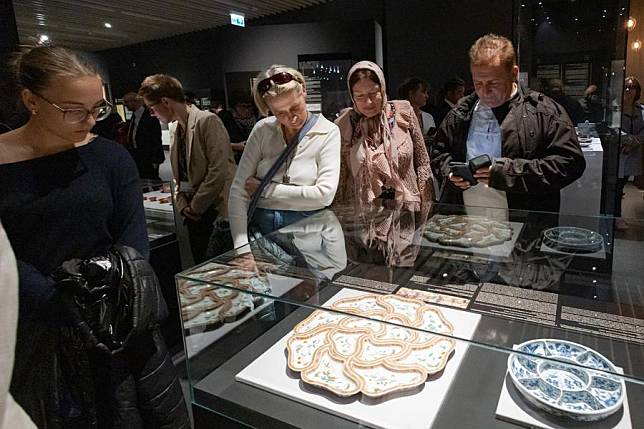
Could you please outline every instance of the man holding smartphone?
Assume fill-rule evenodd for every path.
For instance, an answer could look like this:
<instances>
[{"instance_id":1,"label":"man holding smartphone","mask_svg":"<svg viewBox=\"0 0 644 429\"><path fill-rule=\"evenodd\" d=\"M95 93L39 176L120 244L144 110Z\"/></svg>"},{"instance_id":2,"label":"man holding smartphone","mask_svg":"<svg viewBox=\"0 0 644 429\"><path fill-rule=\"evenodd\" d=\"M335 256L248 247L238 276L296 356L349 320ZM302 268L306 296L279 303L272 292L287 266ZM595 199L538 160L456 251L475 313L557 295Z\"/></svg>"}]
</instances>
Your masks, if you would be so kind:
<instances>
[{"instance_id":1,"label":"man holding smartphone","mask_svg":"<svg viewBox=\"0 0 644 429\"><path fill-rule=\"evenodd\" d=\"M475 89L475 93L462 99L448 114L438 130L432 146L432 162L435 174L443 182L441 202L474 206L558 212L560 205L560 190L580 177L585 169L585 162L572 122L563 108L547 96L534 91L524 91L517 83L519 71L512 43L505 37L489 34L478 39L470 49L470 66ZM471 168L472 177L464 177L464 164ZM481 162L480 155L488 155L490 162Z\"/></svg>"}]
</instances>

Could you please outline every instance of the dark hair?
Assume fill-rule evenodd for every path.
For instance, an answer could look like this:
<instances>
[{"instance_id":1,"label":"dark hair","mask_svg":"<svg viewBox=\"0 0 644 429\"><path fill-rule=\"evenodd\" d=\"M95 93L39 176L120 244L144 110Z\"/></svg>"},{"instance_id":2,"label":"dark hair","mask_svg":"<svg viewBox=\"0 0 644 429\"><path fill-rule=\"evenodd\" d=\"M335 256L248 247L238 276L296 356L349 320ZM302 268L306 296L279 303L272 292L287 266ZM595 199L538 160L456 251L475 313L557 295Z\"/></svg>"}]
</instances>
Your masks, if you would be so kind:
<instances>
[{"instance_id":1,"label":"dark hair","mask_svg":"<svg viewBox=\"0 0 644 429\"><path fill-rule=\"evenodd\" d=\"M633 76L629 76L625 78L625 87L629 86L635 89L635 100L639 100L641 95L641 86L637 78Z\"/></svg>"},{"instance_id":2,"label":"dark hair","mask_svg":"<svg viewBox=\"0 0 644 429\"><path fill-rule=\"evenodd\" d=\"M15 60L15 71L16 81L20 90L25 88L35 91L40 92L46 89L51 83L51 79L57 76L75 77L92 76L96 76L100 78L94 66L82 59L74 53L63 48L52 46L42 46L33 48L18 55Z\"/></svg>"},{"instance_id":3,"label":"dark hair","mask_svg":"<svg viewBox=\"0 0 644 429\"><path fill-rule=\"evenodd\" d=\"M403 100L407 100L411 91L415 91L420 87L423 91L429 90L429 86L426 81L416 77L412 77L405 80L402 85L398 89L398 95L399 99Z\"/></svg>"},{"instance_id":4,"label":"dark hair","mask_svg":"<svg viewBox=\"0 0 644 429\"><path fill-rule=\"evenodd\" d=\"M146 77L143 81L139 89L138 94L152 103L159 103L163 97L171 99L178 102L185 102L186 98L181 83L175 78L171 76L162 74L156 74Z\"/></svg>"},{"instance_id":5,"label":"dark hair","mask_svg":"<svg viewBox=\"0 0 644 429\"><path fill-rule=\"evenodd\" d=\"M185 100L186 102L191 104L195 104L197 97L196 93L192 92L193 91L186 90L185 92L184 90Z\"/></svg>"},{"instance_id":6,"label":"dark hair","mask_svg":"<svg viewBox=\"0 0 644 429\"><path fill-rule=\"evenodd\" d=\"M250 92L242 89L236 89L231 91L228 97L229 108L233 108L238 105L244 103L253 104L253 101Z\"/></svg>"},{"instance_id":7,"label":"dark hair","mask_svg":"<svg viewBox=\"0 0 644 429\"><path fill-rule=\"evenodd\" d=\"M353 86L362 78L367 78L376 84L381 85L377 75L372 70L366 69L357 69L351 76L349 80L349 87L352 93Z\"/></svg>"},{"instance_id":8,"label":"dark hair","mask_svg":"<svg viewBox=\"0 0 644 429\"><path fill-rule=\"evenodd\" d=\"M465 82L464 80L460 78L455 76L446 81L446 82L443 89L445 93L452 91L458 88L459 87L465 87Z\"/></svg>"}]
</instances>

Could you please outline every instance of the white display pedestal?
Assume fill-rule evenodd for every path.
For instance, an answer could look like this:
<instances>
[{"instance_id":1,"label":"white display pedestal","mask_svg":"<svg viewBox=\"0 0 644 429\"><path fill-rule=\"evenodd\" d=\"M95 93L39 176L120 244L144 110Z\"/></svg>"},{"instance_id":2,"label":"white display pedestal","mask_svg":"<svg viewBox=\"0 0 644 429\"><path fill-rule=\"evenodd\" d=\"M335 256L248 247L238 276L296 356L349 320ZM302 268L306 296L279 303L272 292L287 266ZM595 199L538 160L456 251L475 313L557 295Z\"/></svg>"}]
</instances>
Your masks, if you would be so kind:
<instances>
[{"instance_id":1,"label":"white display pedestal","mask_svg":"<svg viewBox=\"0 0 644 429\"><path fill-rule=\"evenodd\" d=\"M425 429L431 427L469 346L466 341L457 341L454 351L443 372L429 377L427 382L418 389L388 398L377 400L367 398L357 395L347 398L342 398L322 389L311 387L302 382L298 374L287 370L286 344L291 332L281 339L252 363L235 376L237 380L322 410L363 424L370 427L384 429ZM471 339L482 316L473 313L441 307L442 314L454 325L454 337L466 339ZM324 305L328 306L339 299L365 294L363 292L344 288Z\"/></svg>"},{"instance_id":2,"label":"white display pedestal","mask_svg":"<svg viewBox=\"0 0 644 429\"><path fill-rule=\"evenodd\" d=\"M582 147L582 149L586 163L586 168L581 178L561 190L561 200L560 213L563 215L576 215L589 217L600 216L603 160L603 149L599 138L593 138L590 145Z\"/></svg>"}]
</instances>

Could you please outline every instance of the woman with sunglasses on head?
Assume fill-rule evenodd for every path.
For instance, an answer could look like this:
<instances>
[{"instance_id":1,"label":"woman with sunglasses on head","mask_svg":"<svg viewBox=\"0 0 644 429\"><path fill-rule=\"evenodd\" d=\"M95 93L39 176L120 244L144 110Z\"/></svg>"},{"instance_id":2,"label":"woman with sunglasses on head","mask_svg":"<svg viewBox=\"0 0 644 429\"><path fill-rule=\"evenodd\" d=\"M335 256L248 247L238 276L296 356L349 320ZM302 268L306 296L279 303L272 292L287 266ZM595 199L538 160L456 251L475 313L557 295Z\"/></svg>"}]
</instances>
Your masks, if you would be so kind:
<instances>
[{"instance_id":1,"label":"woman with sunglasses on head","mask_svg":"<svg viewBox=\"0 0 644 429\"><path fill-rule=\"evenodd\" d=\"M103 82L94 68L69 51L55 47L37 47L21 55L15 65L22 103L30 115L28 122L16 130L0 135L0 216L18 261L20 284L20 310L12 393L39 427L109 427L113 421L100 411L112 405L100 400L125 384L106 384L100 371L92 371L94 362L91 357L96 351L79 342L79 327L82 323L75 296L54 280L52 274L65 262L86 259L105 254L113 246L119 244L132 247L147 259L149 247L137 170L128 152L117 143L89 133L95 123L110 114L111 107L104 97ZM122 424L134 428L140 427L140 421L126 419Z\"/></svg>"},{"instance_id":2,"label":"woman with sunglasses on head","mask_svg":"<svg viewBox=\"0 0 644 429\"><path fill-rule=\"evenodd\" d=\"M266 116L270 111L273 115L258 122L249 136L232 185L229 200L229 219L235 248L249 243L247 227L250 219L255 229L263 235L315 213L331 204L337 188L340 164L340 136L338 128L324 117L307 111L306 96L306 85L303 77L297 70L281 65L273 65L258 75L253 91L254 100L261 114Z\"/></svg>"},{"instance_id":3,"label":"woman with sunglasses on head","mask_svg":"<svg viewBox=\"0 0 644 429\"><path fill-rule=\"evenodd\" d=\"M347 203L355 201L359 203L370 203L376 200L394 200L406 203L413 203L417 206L432 199L432 175L421 129L413 109L407 100L387 101L384 75L380 67L369 61L362 61L351 67L347 78L349 89L353 103L353 108L347 109L336 121L342 135L341 164L340 181L335 199L335 203Z\"/></svg>"}]
</instances>

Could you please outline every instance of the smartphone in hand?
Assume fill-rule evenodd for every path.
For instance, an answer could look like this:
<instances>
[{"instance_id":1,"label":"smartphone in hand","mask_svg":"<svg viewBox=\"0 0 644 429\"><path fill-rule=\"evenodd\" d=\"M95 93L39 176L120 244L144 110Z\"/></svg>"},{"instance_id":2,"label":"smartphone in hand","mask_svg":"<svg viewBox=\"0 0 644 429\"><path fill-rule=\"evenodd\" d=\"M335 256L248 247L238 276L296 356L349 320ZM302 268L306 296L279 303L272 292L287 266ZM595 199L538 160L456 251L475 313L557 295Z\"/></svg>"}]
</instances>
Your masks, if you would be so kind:
<instances>
[{"instance_id":1,"label":"smartphone in hand","mask_svg":"<svg viewBox=\"0 0 644 429\"><path fill-rule=\"evenodd\" d=\"M463 162L449 162L450 171L454 176L458 176L469 182L472 187L478 183L474 177L470 167L469 163Z\"/></svg>"}]
</instances>

